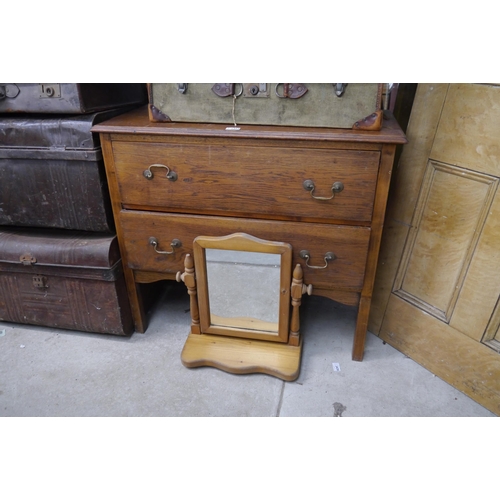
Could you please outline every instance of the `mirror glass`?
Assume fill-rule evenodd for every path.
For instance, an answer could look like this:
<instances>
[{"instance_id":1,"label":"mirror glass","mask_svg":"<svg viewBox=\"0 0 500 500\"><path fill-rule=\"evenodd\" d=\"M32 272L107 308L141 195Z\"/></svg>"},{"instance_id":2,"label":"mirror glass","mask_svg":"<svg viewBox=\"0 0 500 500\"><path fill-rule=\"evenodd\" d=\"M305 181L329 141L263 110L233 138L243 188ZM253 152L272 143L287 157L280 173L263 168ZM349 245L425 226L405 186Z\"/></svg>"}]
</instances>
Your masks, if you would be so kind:
<instances>
[{"instance_id":1,"label":"mirror glass","mask_svg":"<svg viewBox=\"0 0 500 500\"><path fill-rule=\"evenodd\" d=\"M208 289L208 295L210 307L210 323L216 326L233 327L272 333L278 333L280 289L280 265L281 255L268 253L244 251L214 249L206 248L206 262Z\"/></svg>"}]
</instances>

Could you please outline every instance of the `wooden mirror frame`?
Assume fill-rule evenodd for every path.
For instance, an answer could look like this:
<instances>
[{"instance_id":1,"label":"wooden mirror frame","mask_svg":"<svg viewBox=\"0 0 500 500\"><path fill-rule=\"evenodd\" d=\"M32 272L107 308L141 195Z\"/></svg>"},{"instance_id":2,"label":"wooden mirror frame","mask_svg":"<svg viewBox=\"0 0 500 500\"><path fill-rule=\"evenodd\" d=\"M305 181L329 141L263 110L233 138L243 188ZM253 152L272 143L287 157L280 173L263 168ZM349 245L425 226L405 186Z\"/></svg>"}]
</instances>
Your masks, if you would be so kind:
<instances>
[{"instance_id":1,"label":"wooden mirror frame","mask_svg":"<svg viewBox=\"0 0 500 500\"><path fill-rule=\"evenodd\" d=\"M194 256L187 253L184 264L184 272L179 271L176 276L176 280L185 282L190 298L191 328L181 354L181 360L184 366L191 368L210 366L235 374L262 373L274 376L286 381L292 381L299 377L302 341L299 329L299 308L303 293L312 293L312 286L303 284L303 274L301 266L297 264L291 277L292 249L290 244L261 240L242 232L223 237L199 237L194 240ZM266 331L260 332L253 329L219 327L210 324L210 306L209 308L205 250L210 249L262 252L281 255L280 264L280 294L278 328L278 335ZM292 313L290 318L290 305Z\"/></svg>"},{"instance_id":2,"label":"wooden mirror frame","mask_svg":"<svg viewBox=\"0 0 500 500\"><path fill-rule=\"evenodd\" d=\"M290 244L263 240L244 233L236 233L221 237L199 236L193 241L194 266L195 264L199 312L201 334L211 334L286 343L289 338L290 304L292 273L292 248ZM215 325L211 324L211 317L209 295L209 286L207 272L206 249L253 252L280 255L280 275L278 329L277 333L261 330L246 328L243 322L242 327Z\"/></svg>"}]
</instances>

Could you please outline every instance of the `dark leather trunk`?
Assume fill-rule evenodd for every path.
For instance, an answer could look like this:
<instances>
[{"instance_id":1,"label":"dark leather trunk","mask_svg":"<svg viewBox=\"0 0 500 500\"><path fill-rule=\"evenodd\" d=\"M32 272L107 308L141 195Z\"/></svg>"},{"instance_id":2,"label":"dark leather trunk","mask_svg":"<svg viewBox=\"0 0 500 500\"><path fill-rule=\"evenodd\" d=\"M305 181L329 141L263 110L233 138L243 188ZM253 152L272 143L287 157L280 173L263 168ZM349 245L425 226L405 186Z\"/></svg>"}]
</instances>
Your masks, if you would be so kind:
<instances>
[{"instance_id":1,"label":"dark leather trunk","mask_svg":"<svg viewBox=\"0 0 500 500\"><path fill-rule=\"evenodd\" d=\"M0 225L70 229L114 233L114 227L101 149L98 135L90 132L93 125L123 112L123 109L69 117L13 115L0 117Z\"/></svg>"},{"instance_id":2,"label":"dark leather trunk","mask_svg":"<svg viewBox=\"0 0 500 500\"><path fill-rule=\"evenodd\" d=\"M60 114L65 113L72 114L87 113L130 105L138 106L146 103L147 99L146 85L142 83L69 83L50 84L24 83L11 84L5 83L0 83L0 113L53 113Z\"/></svg>"},{"instance_id":3,"label":"dark leather trunk","mask_svg":"<svg viewBox=\"0 0 500 500\"><path fill-rule=\"evenodd\" d=\"M99 333L130 335L133 331L133 323L116 236L57 230L25 230L21 228L4 228L0 229L0 321L29 324Z\"/></svg>"}]
</instances>

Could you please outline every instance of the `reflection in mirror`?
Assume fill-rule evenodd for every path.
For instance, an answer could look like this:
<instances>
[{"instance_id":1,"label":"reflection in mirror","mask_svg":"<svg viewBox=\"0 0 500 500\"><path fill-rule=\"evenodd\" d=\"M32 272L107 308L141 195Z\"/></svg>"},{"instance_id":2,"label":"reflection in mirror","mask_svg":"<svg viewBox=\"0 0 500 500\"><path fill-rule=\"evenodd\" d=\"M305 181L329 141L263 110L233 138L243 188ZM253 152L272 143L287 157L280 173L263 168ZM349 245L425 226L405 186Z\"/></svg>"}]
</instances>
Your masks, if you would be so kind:
<instances>
[{"instance_id":1,"label":"reflection in mirror","mask_svg":"<svg viewBox=\"0 0 500 500\"><path fill-rule=\"evenodd\" d=\"M280 265L281 255L275 254L256 252L213 249L206 249L206 263L210 312L210 321L212 325L254 330L278 334L280 287L280 278L281 274Z\"/></svg>"}]
</instances>

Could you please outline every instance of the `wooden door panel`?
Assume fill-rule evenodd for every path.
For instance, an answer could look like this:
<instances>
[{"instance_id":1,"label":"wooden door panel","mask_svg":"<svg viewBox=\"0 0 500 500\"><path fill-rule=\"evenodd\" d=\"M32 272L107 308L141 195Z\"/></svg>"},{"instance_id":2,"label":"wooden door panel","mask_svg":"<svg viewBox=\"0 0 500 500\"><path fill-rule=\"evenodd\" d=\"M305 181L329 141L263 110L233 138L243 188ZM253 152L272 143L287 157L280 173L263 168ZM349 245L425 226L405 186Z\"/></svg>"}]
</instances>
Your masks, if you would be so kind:
<instances>
[{"instance_id":1,"label":"wooden door panel","mask_svg":"<svg viewBox=\"0 0 500 500\"><path fill-rule=\"evenodd\" d=\"M446 324L438 320L392 294L384 319L380 334L381 338L441 378L466 394L490 410L500 415L500 368L499 355L491 349L457 332Z\"/></svg>"},{"instance_id":2,"label":"wooden door panel","mask_svg":"<svg viewBox=\"0 0 500 500\"><path fill-rule=\"evenodd\" d=\"M439 117L447 94L448 84L434 84L423 87L419 84L407 131L408 144L404 146L399 163L393 175L393 183L388 201L388 210L387 215L404 224L411 224L413 216L413 211L420 192L421 183L426 171L426 166L429 158L439 121ZM425 102L425 107L418 106L420 102Z\"/></svg>"},{"instance_id":3,"label":"wooden door panel","mask_svg":"<svg viewBox=\"0 0 500 500\"><path fill-rule=\"evenodd\" d=\"M477 341L481 341L490 320L491 314L494 309L500 294L500 194L497 189L496 195L490 207L487 218L483 227L476 247L453 314L450 322L451 326Z\"/></svg>"},{"instance_id":4,"label":"wooden door panel","mask_svg":"<svg viewBox=\"0 0 500 500\"><path fill-rule=\"evenodd\" d=\"M449 322L478 239L488 213L498 180L492 177L453 166L433 161L429 161L420 196L415 209L415 217L402 258L403 265L396 279L395 293L444 321Z\"/></svg>"},{"instance_id":5,"label":"wooden door panel","mask_svg":"<svg viewBox=\"0 0 500 500\"><path fill-rule=\"evenodd\" d=\"M458 164L463 167L500 177L500 103L498 98L500 87L489 85L467 84L450 85L431 152L430 157L451 164Z\"/></svg>"},{"instance_id":6,"label":"wooden door panel","mask_svg":"<svg viewBox=\"0 0 500 500\"><path fill-rule=\"evenodd\" d=\"M394 188L389 197L388 210L374 290L373 308L369 326L370 330L475 400L500 416L500 192L500 86L471 84L419 84L407 132L409 143L403 150L397 169Z\"/></svg>"}]
</instances>

